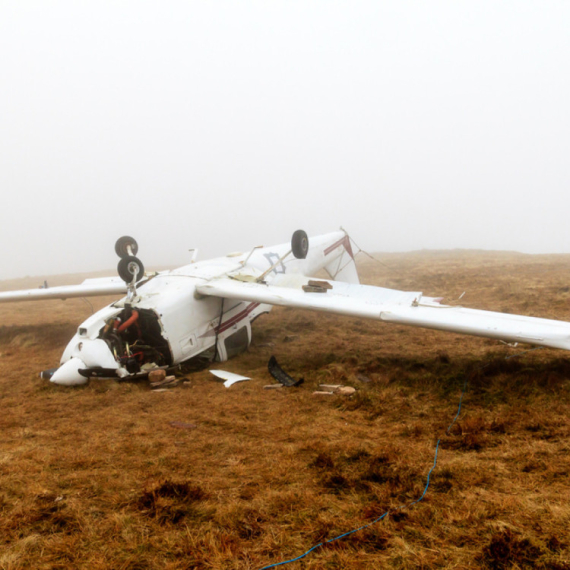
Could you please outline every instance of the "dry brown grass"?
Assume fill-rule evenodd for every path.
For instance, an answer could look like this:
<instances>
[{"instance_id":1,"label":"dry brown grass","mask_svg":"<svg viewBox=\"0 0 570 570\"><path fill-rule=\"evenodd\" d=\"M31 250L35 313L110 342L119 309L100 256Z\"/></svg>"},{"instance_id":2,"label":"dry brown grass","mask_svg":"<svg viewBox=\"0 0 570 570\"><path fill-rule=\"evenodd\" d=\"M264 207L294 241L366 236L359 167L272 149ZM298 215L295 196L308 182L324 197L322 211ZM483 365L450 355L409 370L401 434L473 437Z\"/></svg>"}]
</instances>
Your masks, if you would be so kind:
<instances>
[{"instance_id":1,"label":"dry brown grass","mask_svg":"<svg viewBox=\"0 0 570 570\"><path fill-rule=\"evenodd\" d=\"M543 349L506 361L513 349L492 341L279 308L254 324L255 343L251 350L223 366L254 379L225 390L206 370L192 374L189 383L163 393L152 393L147 385L98 381L77 389L61 388L40 380L37 371L57 365L63 346L90 309L81 300L0 306L0 434L0 568L253 569L299 555L315 544L363 524L420 495L433 460L435 440L442 435L438 464L425 500L345 539L321 548L291 568L570 568L569 366L565 353ZM386 267L367 261L360 266L365 282L457 298L465 289L464 305L570 320L570 257L457 251L382 255ZM269 391L261 388L272 381L265 368L272 352L292 376L305 376L303 387ZM351 398L312 396L320 382L352 384L359 391ZM462 414L449 435L443 435L456 410L465 375L470 379ZM33 280L4 282L2 289L37 285ZM109 301L95 298L96 308Z\"/></svg>"}]
</instances>

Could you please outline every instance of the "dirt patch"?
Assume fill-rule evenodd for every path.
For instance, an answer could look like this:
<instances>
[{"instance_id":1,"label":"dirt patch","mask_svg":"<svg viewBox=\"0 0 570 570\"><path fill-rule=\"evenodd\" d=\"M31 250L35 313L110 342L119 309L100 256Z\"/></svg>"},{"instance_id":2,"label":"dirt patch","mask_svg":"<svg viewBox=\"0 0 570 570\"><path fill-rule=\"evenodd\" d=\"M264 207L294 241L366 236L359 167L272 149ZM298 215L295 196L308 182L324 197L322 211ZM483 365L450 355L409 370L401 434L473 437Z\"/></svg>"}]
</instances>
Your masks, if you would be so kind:
<instances>
[{"instance_id":1,"label":"dirt patch","mask_svg":"<svg viewBox=\"0 0 570 570\"><path fill-rule=\"evenodd\" d=\"M508 529L492 536L490 543L483 550L482 560L486 563L489 568L500 570L516 567L525 567L534 566L536 562L542 554L541 549L534 545L527 538L522 538Z\"/></svg>"},{"instance_id":2,"label":"dirt patch","mask_svg":"<svg viewBox=\"0 0 570 570\"><path fill-rule=\"evenodd\" d=\"M193 506L203 500L208 496L199 486L193 485L187 482L178 482L166 480L143 492L135 502L136 508L147 517L155 519L161 524L168 523L178 523L185 517L198 515Z\"/></svg>"}]
</instances>

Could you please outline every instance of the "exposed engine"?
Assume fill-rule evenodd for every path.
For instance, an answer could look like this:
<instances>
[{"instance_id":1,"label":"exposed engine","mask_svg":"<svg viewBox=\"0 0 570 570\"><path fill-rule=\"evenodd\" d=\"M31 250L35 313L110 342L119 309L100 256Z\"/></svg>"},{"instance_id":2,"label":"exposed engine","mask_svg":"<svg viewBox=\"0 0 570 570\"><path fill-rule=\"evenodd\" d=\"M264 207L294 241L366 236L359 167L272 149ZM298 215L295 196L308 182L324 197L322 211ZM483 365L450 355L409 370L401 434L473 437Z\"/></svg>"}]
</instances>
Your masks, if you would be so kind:
<instances>
[{"instance_id":1,"label":"exposed engine","mask_svg":"<svg viewBox=\"0 0 570 570\"><path fill-rule=\"evenodd\" d=\"M107 320L98 337L107 343L117 362L130 373L139 373L145 364L153 363L158 366L172 365L172 358L168 343L162 335L161 327L155 312L148 309L133 309L130 305L126 305L124 309L116 316Z\"/></svg>"}]
</instances>

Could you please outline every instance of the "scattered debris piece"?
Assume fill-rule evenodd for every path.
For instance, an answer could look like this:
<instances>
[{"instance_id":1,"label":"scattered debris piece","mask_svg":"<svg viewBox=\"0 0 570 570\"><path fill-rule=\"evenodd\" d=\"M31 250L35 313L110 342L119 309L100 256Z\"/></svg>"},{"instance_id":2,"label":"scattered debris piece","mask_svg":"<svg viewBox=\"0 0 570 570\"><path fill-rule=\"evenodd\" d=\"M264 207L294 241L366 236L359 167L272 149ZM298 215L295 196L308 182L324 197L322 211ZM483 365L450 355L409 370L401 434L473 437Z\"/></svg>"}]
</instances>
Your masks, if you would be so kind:
<instances>
[{"instance_id":1,"label":"scattered debris piece","mask_svg":"<svg viewBox=\"0 0 570 570\"><path fill-rule=\"evenodd\" d=\"M319 280L309 280L307 285L314 287L321 287L328 290L333 289L333 285L327 281Z\"/></svg>"},{"instance_id":2,"label":"scattered debris piece","mask_svg":"<svg viewBox=\"0 0 570 570\"><path fill-rule=\"evenodd\" d=\"M196 429L197 425L184 422L180 421L172 421L168 424L172 427L183 429Z\"/></svg>"},{"instance_id":3,"label":"scattered debris piece","mask_svg":"<svg viewBox=\"0 0 570 570\"><path fill-rule=\"evenodd\" d=\"M314 394L325 394L323 393L349 396L355 393L356 391L355 387L339 385L320 384L319 387L323 392L314 392Z\"/></svg>"},{"instance_id":4,"label":"scattered debris piece","mask_svg":"<svg viewBox=\"0 0 570 570\"><path fill-rule=\"evenodd\" d=\"M302 288L304 292L311 293L326 293L328 290L321 287L315 287L308 285L303 285Z\"/></svg>"},{"instance_id":5,"label":"scattered debris piece","mask_svg":"<svg viewBox=\"0 0 570 570\"><path fill-rule=\"evenodd\" d=\"M334 392L330 391L315 391L314 390L313 395L326 395L330 396L334 395Z\"/></svg>"},{"instance_id":6,"label":"scattered debris piece","mask_svg":"<svg viewBox=\"0 0 570 570\"><path fill-rule=\"evenodd\" d=\"M279 384L281 383L277 384L274 384L266 385L262 388L267 389L278 389L283 388L283 384Z\"/></svg>"},{"instance_id":7,"label":"scattered debris piece","mask_svg":"<svg viewBox=\"0 0 570 570\"><path fill-rule=\"evenodd\" d=\"M125 369L124 381L129 381L148 380L150 371L156 371L160 370L165 371L165 373L171 372L176 368L165 366L157 367L153 362L151 368L144 369L141 366L141 371L136 373L128 374ZM117 380L113 370L106 371L105 369L95 369L91 369L85 370L85 377L101 378L105 377Z\"/></svg>"},{"instance_id":8,"label":"scattered debris piece","mask_svg":"<svg viewBox=\"0 0 570 570\"><path fill-rule=\"evenodd\" d=\"M166 377L166 371L162 369L157 369L159 370L151 370L148 375L148 380L149 378L150 383L155 383L162 382Z\"/></svg>"},{"instance_id":9,"label":"scattered debris piece","mask_svg":"<svg viewBox=\"0 0 570 570\"><path fill-rule=\"evenodd\" d=\"M159 389L154 389L150 391L154 393L164 392L168 392L173 393L167 388L157 388Z\"/></svg>"},{"instance_id":10,"label":"scattered debris piece","mask_svg":"<svg viewBox=\"0 0 570 570\"><path fill-rule=\"evenodd\" d=\"M250 378L226 371L220 370L209 370L213 375L222 379L225 380L224 385L227 389L228 388L237 382L243 381L250 380Z\"/></svg>"},{"instance_id":11,"label":"scattered debris piece","mask_svg":"<svg viewBox=\"0 0 570 570\"><path fill-rule=\"evenodd\" d=\"M325 281L309 280L307 285L302 286L303 291L310 293L326 293L328 290L333 288L329 282Z\"/></svg>"},{"instance_id":12,"label":"scattered debris piece","mask_svg":"<svg viewBox=\"0 0 570 570\"><path fill-rule=\"evenodd\" d=\"M271 375L283 385L289 387L298 386L304 382L304 378L302 378L295 380L282 369L277 362L276 357L272 355L268 363L268 370Z\"/></svg>"},{"instance_id":13,"label":"scattered debris piece","mask_svg":"<svg viewBox=\"0 0 570 570\"><path fill-rule=\"evenodd\" d=\"M151 382L151 387L153 388L164 387L172 387L176 386L179 382L179 380L173 375L169 375L171 376L165 376L163 380Z\"/></svg>"},{"instance_id":14,"label":"scattered debris piece","mask_svg":"<svg viewBox=\"0 0 570 570\"><path fill-rule=\"evenodd\" d=\"M357 374L356 377L360 382L365 383L370 383L371 381L371 379L365 375L363 374Z\"/></svg>"},{"instance_id":15,"label":"scattered debris piece","mask_svg":"<svg viewBox=\"0 0 570 570\"><path fill-rule=\"evenodd\" d=\"M331 392L333 392L337 390L343 386L344 385L342 385L321 384L318 386L323 390Z\"/></svg>"}]
</instances>

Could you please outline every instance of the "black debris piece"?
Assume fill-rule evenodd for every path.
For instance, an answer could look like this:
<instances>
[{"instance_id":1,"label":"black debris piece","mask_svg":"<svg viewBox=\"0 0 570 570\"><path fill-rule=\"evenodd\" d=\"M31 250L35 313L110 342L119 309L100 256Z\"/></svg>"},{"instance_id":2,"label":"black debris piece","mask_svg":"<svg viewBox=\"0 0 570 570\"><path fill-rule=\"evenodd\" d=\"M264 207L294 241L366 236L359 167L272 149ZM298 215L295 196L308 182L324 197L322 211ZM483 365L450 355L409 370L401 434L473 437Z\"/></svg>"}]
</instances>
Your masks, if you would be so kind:
<instances>
[{"instance_id":1,"label":"black debris piece","mask_svg":"<svg viewBox=\"0 0 570 570\"><path fill-rule=\"evenodd\" d=\"M277 362L276 357L272 355L268 363L268 370L271 375L279 382L283 385L287 387L300 386L305 380L302 378L295 380L282 369Z\"/></svg>"}]
</instances>

